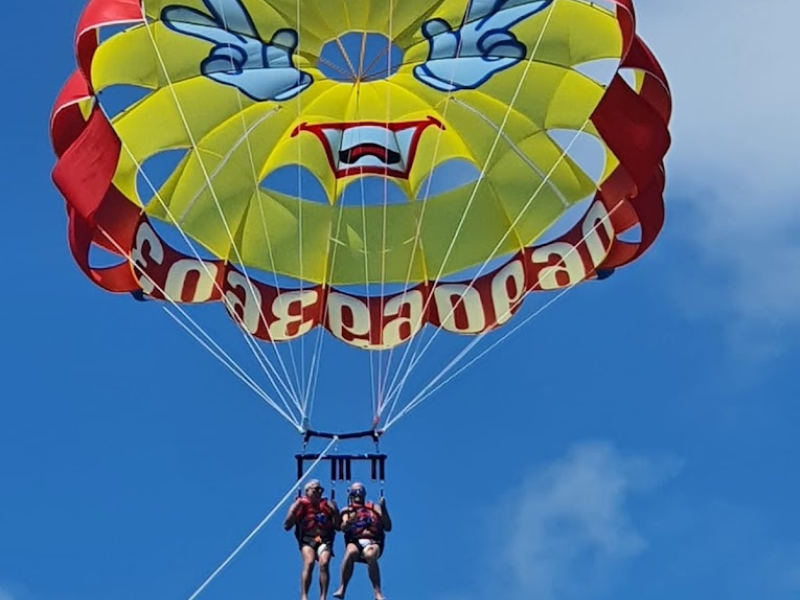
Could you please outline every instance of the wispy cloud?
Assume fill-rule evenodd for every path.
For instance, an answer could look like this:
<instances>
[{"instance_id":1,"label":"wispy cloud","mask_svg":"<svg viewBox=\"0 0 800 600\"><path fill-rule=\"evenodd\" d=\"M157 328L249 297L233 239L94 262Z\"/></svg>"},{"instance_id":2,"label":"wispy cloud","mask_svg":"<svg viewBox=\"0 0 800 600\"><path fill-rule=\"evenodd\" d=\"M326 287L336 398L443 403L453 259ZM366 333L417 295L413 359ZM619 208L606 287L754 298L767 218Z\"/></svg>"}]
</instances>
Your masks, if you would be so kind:
<instances>
[{"instance_id":1,"label":"wispy cloud","mask_svg":"<svg viewBox=\"0 0 800 600\"><path fill-rule=\"evenodd\" d=\"M795 528L787 525L784 511L769 511L729 499L693 494L687 496L685 488L676 497L664 495L656 510L642 517L642 523L652 541L651 551L627 589L640 597L658 596L659 590L669 589L674 595L687 598L724 598L728 600L750 600L758 598L773 600L794 600L800 596L800 546L796 542Z\"/></svg>"},{"instance_id":2,"label":"wispy cloud","mask_svg":"<svg viewBox=\"0 0 800 600\"><path fill-rule=\"evenodd\" d=\"M797 177L800 83L796 75L795 27L800 20L800 4L793 0L772 0L768 2L740 2L728 0L677 0L666 3L660 0L642 0L638 3L641 31L665 66L674 94L673 148L668 163L670 180L669 195L675 217L668 225L685 235L706 268L708 279L701 284L716 291L723 302L714 303L714 313L734 319L741 328L745 320L778 327L800 321L800 181Z\"/></svg>"},{"instance_id":3,"label":"wispy cloud","mask_svg":"<svg viewBox=\"0 0 800 600\"><path fill-rule=\"evenodd\" d=\"M534 598L538 600L588 600L594 597L640 598L645 597L666 597L786 600L800 596L800 550L781 516L732 501L690 491L685 482L681 487L669 485L683 469L683 462L671 456L654 456L625 453L606 441L578 443L560 458L536 468L522 478L501 498L487 508L487 532L475 534L478 545L485 552L486 568L480 571L472 590L462 588L436 600L494 600L498 598Z\"/></svg>"},{"instance_id":4,"label":"wispy cloud","mask_svg":"<svg viewBox=\"0 0 800 600\"><path fill-rule=\"evenodd\" d=\"M11 591L1 585L0 586L0 600L17 600L15 595L13 595Z\"/></svg>"},{"instance_id":5,"label":"wispy cloud","mask_svg":"<svg viewBox=\"0 0 800 600\"><path fill-rule=\"evenodd\" d=\"M776 544L768 554L761 561L760 570L763 580L771 583L771 587L779 592L788 593L800 598L800 545L796 544L790 545Z\"/></svg>"},{"instance_id":6,"label":"wispy cloud","mask_svg":"<svg viewBox=\"0 0 800 600\"><path fill-rule=\"evenodd\" d=\"M646 549L647 542L630 520L628 504L634 495L651 491L676 472L676 462L623 455L608 444L596 442L577 445L563 458L530 474L502 503L493 518L503 524L494 530L501 533L494 543L495 555L501 558L493 596L558 600L586 595L607 586L620 566Z\"/></svg>"}]
</instances>

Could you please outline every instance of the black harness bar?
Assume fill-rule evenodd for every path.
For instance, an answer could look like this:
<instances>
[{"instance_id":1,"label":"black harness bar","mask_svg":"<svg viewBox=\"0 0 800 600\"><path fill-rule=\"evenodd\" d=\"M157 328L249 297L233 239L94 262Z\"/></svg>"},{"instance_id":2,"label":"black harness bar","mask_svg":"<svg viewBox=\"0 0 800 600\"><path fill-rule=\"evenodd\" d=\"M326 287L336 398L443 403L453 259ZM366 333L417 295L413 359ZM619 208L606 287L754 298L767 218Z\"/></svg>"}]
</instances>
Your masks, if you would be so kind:
<instances>
[{"instance_id":1,"label":"black harness bar","mask_svg":"<svg viewBox=\"0 0 800 600\"><path fill-rule=\"evenodd\" d=\"M378 442L383 431L374 429L358 432L342 433L322 432L308 429L304 433L304 443L307 444L311 438L333 439L335 437L340 440L344 440L364 438L371 438L376 443Z\"/></svg>"},{"instance_id":2,"label":"black harness bar","mask_svg":"<svg viewBox=\"0 0 800 600\"><path fill-rule=\"evenodd\" d=\"M335 486L337 481L352 482L352 462L370 462L370 479L381 483L381 495L383 495L383 484L385 477L387 455L379 452L379 441L384 431L373 428L374 429L355 432L336 433L304 429L303 434L303 452L295 455L297 466L297 477L300 481L305 471L306 464L319 460L329 463L331 483ZM343 454L336 453L324 455L320 453L308 453L304 451L312 438L347 440L369 438L375 443L375 453ZM335 494L335 489L331 489L331 499ZM298 495L302 494L298 488Z\"/></svg>"},{"instance_id":3,"label":"black harness bar","mask_svg":"<svg viewBox=\"0 0 800 600\"><path fill-rule=\"evenodd\" d=\"M321 459L328 462L330 466L331 482L352 480L352 462L369 462L372 481L385 481L385 467L387 455L380 453L366 453L364 454L340 454L326 455ZM314 453L303 453L294 455L297 462L297 479L301 479L305 470L305 463L318 460L323 455Z\"/></svg>"}]
</instances>

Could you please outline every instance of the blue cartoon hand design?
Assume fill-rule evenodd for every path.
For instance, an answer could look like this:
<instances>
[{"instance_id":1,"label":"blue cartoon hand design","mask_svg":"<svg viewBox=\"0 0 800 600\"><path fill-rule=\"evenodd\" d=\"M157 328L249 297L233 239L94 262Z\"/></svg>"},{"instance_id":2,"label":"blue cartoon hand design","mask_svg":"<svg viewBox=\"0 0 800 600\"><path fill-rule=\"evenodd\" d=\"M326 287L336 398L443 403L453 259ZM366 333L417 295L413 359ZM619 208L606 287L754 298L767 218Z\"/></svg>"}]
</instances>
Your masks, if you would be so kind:
<instances>
[{"instance_id":1,"label":"blue cartoon hand design","mask_svg":"<svg viewBox=\"0 0 800 600\"><path fill-rule=\"evenodd\" d=\"M477 88L497 73L519 63L527 55L527 47L509 30L512 26L547 8L554 0L471 0L462 26L455 30L447 21L437 18L424 22L422 32L430 46L427 62L414 68L414 75L424 83L436 89L447 92Z\"/></svg>"},{"instance_id":2,"label":"blue cartoon hand design","mask_svg":"<svg viewBox=\"0 0 800 600\"><path fill-rule=\"evenodd\" d=\"M201 71L206 77L223 84L235 87L256 101L284 101L298 95L313 83L313 78L308 74L297 69L291 60L298 44L298 34L295 30L283 29L277 30L267 44L261 40L249 15L239 0L203 0L211 15L187 7L174 5L163 8L161 18L167 27L179 33L208 41L214 44L208 56L201 64Z\"/></svg>"}]
</instances>

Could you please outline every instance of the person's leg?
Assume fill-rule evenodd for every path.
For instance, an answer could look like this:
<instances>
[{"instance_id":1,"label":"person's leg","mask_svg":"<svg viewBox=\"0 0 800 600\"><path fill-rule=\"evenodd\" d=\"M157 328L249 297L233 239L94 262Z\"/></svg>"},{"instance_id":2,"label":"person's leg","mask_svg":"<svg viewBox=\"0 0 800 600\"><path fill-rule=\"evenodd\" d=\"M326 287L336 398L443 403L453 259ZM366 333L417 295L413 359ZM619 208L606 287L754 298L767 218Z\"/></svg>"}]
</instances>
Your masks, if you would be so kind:
<instances>
[{"instance_id":1,"label":"person's leg","mask_svg":"<svg viewBox=\"0 0 800 600\"><path fill-rule=\"evenodd\" d=\"M345 596L346 590L353 573L354 564L361 551L358 545L349 542L346 547L345 554L342 562L341 573L341 583L338 589L334 592L333 596L338 599L343 599Z\"/></svg>"},{"instance_id":2,"label":"person's leg","mask_svg":"<svg viewBox=\"0 0 800 600\"><path fill-rule=\"evenodd\" d=\"M381 553L380 548L377 544L372 544L363 550L363 556L366 563L367 563L368 575L373 588L375 600L385 600L381 588L381 580L380 567L378 561Z\"/></svg>"},{"instance_id":3,"label":"person's leg","mask_svg":"<svg viewBox=\"0 0 800 600\"><path fill-rule=\"evenodd\" d=\"M316 557L316 550L312 547L304 544L301 548L301 553L303 564L301 574L301 600L308 600L308 595L310 588Z\"/></svg>"},{"instance_id":4,"label":"person's leg","mask_svg":"<svg viewBox=\"0 0 800 600\"><path fill-rule=\"evenodd\" d=\"M329 588L330 576L330 563L332 556L332 552L328 549L324 549L318 556L319 568L320 600L326 600Z\"/></svg>"}]
</instances>

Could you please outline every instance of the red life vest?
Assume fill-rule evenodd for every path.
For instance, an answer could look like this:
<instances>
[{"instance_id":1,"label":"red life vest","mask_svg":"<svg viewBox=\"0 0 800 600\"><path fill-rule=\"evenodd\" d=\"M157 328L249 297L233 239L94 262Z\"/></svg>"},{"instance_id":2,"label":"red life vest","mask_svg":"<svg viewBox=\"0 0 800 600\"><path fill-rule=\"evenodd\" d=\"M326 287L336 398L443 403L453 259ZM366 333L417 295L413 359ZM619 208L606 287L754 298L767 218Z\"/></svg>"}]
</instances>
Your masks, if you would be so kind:
<instances>
[{"instance_id":1,"label":"red life vest","mask_svg":"<svg viewBox=\"0 0 800 600\"><path fill-rule=\"evenodd\" d=\"M332 536L334 532L333 509L328 503L326 499L322 499L317 507L307 498L304 497L300 499L300 506L297 515L297 530L298 536L310 533L316 533L323 538Z\"/></svg>"},{"instance_id":2,"label":"red life vest","mask_svg":"<svg viewBox=\"0 0 800 600\"><path fill-rule=\"evenodd\" d=\"M367 538L379 541L383 539L384 535L383 525L381 516L375 509L373 503L368 502L363 505L349 505L348 508L352 516L351 519L354 523L353 527L347 531L347 539L354 540L361 538Z\"/></svg>"}]
</instances>

